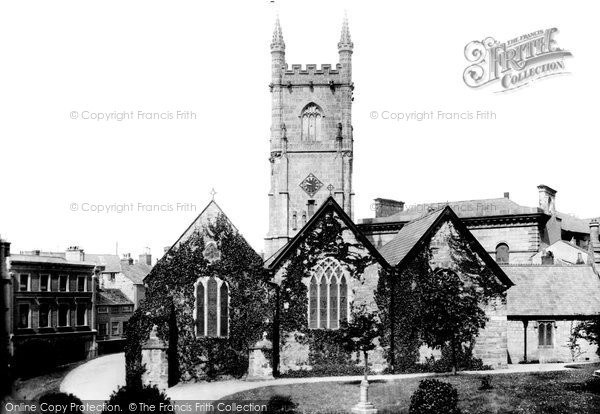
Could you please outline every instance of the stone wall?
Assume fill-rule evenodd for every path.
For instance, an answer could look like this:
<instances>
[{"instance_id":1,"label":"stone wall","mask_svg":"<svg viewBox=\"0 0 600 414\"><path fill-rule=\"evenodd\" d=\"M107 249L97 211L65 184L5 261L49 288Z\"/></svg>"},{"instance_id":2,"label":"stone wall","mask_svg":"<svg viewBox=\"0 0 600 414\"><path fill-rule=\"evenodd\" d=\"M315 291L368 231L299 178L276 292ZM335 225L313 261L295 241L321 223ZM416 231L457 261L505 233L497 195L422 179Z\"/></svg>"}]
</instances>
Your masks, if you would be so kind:
<instances>
[{"instance_id":1,"label":"stone wall","mask_svg":"<svg viewBox=\"0 0 600 414\"><path fill-rule=\"evenodd\" d=\"M473 351L473 356L482 360L484 364L496 368L507 368L508 336L507 308L506 303L499 299L484 308L489 319L484 329L480 330L478 337L476 339Z\"/></svg>"},{"instance_id":2,"label":"stone wall","mask_svg":"<svg viewBox=\"0 0 600 414\"><path fill-rule=\"evenodd\" d=\"M599 361L600 359L596 353L597 346L589 344L586 340L578 340L582 353L579 355L572 355L567 343L570 337L573 328L580 322L576 320L560 320L555 322L556 326L553 332L553 347L539 347L538 329L536 327L536 321L532 320L528 322L527 331L527 359L529 362L534 361L539 361L543 363L552 362L572 362L574 358L576 362L595 361ZM510 320L508 323L508 350L510 362L514 364L524 361L524 325L522 320ZM551 319L545 318L546 321Z\"/></svg>"},{"instance_id":3,"label":"stone wall","mask_svg":"<svg viewBox=\"0 0 600 414\"><path fill-rule=\"evenodd\" d=\"M311 350L309 345L305 339L305 335L299 332L287 332L283 334L283 343L280 347L279 353L280 357L279 364L279 372L283 373L296 370L310 370L313 368L310 364L309 357ZM369 309L375 310L377 306L374 297L374 293L377 287L380 265L378 264L372 264L366 268L362 278L359 280L347 277L349 288L349 293L348 300L351 305L366 304ZM379 372L383 371L387 365L384 355L384 349L378 346L375 350L369 352L369 364L374 371ZM355 355L352 359L357 361L357 365L362 364L362 355ZM278 272L279 281L281 277L281 272ZM308 286L308 280L303 281Z\"/></svg>"},{"instance_id":4,"label":"stone wall","mask_svg":"<svg viewBox=\"0 0 600 414\"><path fill-rule=\"evenodd\" d=\"M505 243L509 246L510 252L510 257L509 261L511 264L528 263L533 255L539 251L540 247L540 236L539 229L535 223L530 225L499 227L472 227L468 228L488 253L495 259L495 251L498 244Z\"/></svg>"}]
</instances>

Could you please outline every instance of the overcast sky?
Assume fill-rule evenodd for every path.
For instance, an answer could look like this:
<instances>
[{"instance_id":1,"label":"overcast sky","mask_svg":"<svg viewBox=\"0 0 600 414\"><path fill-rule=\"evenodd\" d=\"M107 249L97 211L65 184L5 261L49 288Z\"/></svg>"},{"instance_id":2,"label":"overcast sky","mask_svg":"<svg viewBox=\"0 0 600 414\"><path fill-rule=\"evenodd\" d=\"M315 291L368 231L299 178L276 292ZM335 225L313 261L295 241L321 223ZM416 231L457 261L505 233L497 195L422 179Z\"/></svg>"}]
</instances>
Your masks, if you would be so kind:
<instances>
[{"instance_id":1,"label":"overcast sky","mask_svg":"<svg viewBox=\"0 0 600 414\"><path fill-rule=\"evenodd\" d=\"M598 2L572 3L548 1L458 2L439 1L399 2L284 1L277 5L267 1L35 1L3 2L0 7L0 167L2 174L0 208L0 234L11 242L13 252L26 249L61 250L76 243L92 253L126 252L137 255L148 245L156 257L180 235L211 198L210 190L215 187L217 202L255 248L261 252L268 221L270 98L270 44L276 7L280 13L288 63L335 64L343 13L347 9L354 46L353 79L356 87L353 107L355 218L372 217L371 200L379 196L413 203L501 197L507 191L518 204L537 206L537 184L546 184L558 190L557 208L584 218L600 215L597 174L600 148L598 137L599 54L597 44ZM574 53L565 63L568 75L550 77L510 93L494 93L491 88L470 89L461 78L467 65L463 52L466 43L490 36L502 41L549 27L558 27L557 45ZM371 113L424 111L469 112L494 111L496 120L398 121L371 118ZM137 120L138 112L159 113L195 112L197 119ZM102 121L82 119L83 113L111 113L134 112L134 119ZM131 211L102 213L81 210L86 206L134 204ZM139 205L171 205L174 211L146 211Z\"/></svg>"}]
</instances>

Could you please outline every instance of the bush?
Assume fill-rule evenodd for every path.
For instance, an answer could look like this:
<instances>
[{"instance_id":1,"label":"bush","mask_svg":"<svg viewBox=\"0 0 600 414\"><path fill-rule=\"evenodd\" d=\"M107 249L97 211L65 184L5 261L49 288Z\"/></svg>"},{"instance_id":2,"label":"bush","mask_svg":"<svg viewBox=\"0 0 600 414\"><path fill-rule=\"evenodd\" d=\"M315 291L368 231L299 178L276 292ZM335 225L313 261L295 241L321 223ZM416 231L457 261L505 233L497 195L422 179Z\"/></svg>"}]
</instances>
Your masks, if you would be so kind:
<instances>
[{"instance_id":1,"label":"bush","mask_svg":"<svg viewBox=\"0 0 600 414\"><path fill-rule=\"evenodd\" d=\"M293 402L290 396L275 395L270 398L267 404L267 409L266 414L283 413L287 413L292 414L296 413L297 404Z\"/></svg>"},{"instance_id":2,"label":"bush","mask_svg":"<svg viewBox=\"0 0 600 414\"><path fill-rule=\"evenodd\" d=\"M461 414L457 406L458 402L458 394L456 389L450 384L434 379L427 379L420 382L419 387L412 396L409 410L409 414Z\"/></svg>"},{"instance_id":3,"label":"bush","mask_svg":"<svg viewBox=\"0 0 600 414\"><path fill-rule=\"evenodd\" d=\"M127 413L134 412L139 414L139 408L131 411L129 407L135 407L142 402L149 407L155 408L146 410L155 413L172 413L171 400L155 386L145 386L139 387L125 386L120 388L111 395L107 403L111 408L102 412L105 413L113 413L116 411ZM115 406L119 406L118 410Z\"/></svg>"},{"instance_id":4,"label":"bush","mask_svg":"<svg viewBox=\"0 0 600 414\"><path fill-rule=\"evenodd\" d=\"M57 406L66 407L65 414L73 413L76 414L81 414L82 412L80 408L82 404L81 400L72 394L68 394L60 392L55 392L46 394L40 397L39 402L40 405L44 403L49 406Z\"/></svg>"},{"instance_id":5,"label":"bush","mask_svg":"<svg viewBox=\"0 0 600 414\"><path fill-rule=\"evenodd\" d=\"M479 388L478 389L482 391L486 390L490 390L493 389L493 386L491 385L490 378L486 376L481 378L481 384Z\"/></svg>"}]
</instances>

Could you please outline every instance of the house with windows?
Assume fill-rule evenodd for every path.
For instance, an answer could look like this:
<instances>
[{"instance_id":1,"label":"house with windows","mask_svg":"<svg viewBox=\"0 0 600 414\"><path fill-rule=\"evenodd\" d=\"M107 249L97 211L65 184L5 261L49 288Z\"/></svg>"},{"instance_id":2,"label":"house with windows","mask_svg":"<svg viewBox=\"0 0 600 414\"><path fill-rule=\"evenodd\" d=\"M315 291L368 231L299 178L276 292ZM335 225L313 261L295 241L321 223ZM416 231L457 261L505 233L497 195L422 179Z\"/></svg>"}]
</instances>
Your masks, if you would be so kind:
<instances>
[{"instance_id":1,"label":"house with windows","mask_svg":"<svg viewBox=\"0 0 600 414\"><path fill-rule=\"evenodd\" d=\"M136 310L145 294L145 289L143 281L152 269L152 255L147 247L143 254L139 255L139 260L135 261L130 253L126 253L121 256L114 254L86 254L86 260L96 263L102 269L99 274L98 281L100 288L117 289L121 290L129 300L133 302Z\"/></svg>"},{"instance_id":2,"label":"house with windows","mask_svg":"<svg viewBox=\"0 0 600 414\"><path fill-rule=\"evenodd\" d=\"M120 289L104 288L99 288L96 293L96 310L97 314L96 319L98 354L103 354L117 352L122 352L126 336L127 324L134 310L134 304Z\"/></svg>"},{"instance_id":3,"label":"house with windows","mask_svg":"<svg viewBox=\"0 0 600 414\"><path fill-rule=\"evenodd\" d=\"M94 327L94 302L93 279L96 267L94 263L85 261L82 250L77 247L70 247L63 256L38 251L24 252L11 255L9 261L9 271L13 290L11 324L11 345L13 361L17 372L30 372L79 360L90 358L96 355L96 331Z\"/></svg>"}]
</instances>

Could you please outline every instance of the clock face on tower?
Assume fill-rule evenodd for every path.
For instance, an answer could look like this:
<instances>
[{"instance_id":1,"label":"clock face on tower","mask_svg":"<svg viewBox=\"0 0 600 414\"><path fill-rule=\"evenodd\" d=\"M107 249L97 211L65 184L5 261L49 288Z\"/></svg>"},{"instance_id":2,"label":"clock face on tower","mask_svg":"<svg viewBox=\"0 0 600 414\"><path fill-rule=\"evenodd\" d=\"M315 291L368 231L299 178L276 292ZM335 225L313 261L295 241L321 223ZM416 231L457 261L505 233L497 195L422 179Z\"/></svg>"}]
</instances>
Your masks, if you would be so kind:
<instances>
[{"instance_id":1,"label":"clock face on tower","mask_svg":"<svg viewBox=\"0 0 600 414\"><path fill-rule=\"evenodd\" d=\"M319 190L324 184L316 177L311 173L300 183L300 187L312 198Z\"/></svg>"}]
</instances>

